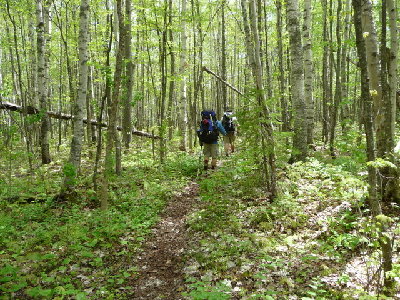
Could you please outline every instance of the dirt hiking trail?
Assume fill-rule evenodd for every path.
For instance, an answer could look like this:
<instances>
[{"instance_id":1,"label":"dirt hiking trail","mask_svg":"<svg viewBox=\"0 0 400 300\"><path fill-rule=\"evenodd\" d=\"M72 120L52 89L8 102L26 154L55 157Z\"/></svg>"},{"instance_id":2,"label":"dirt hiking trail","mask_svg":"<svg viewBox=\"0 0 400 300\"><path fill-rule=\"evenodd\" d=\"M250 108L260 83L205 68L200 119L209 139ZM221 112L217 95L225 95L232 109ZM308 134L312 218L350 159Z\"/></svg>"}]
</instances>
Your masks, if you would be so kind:
<instances>
[{"instance_id":1,"label":"dirt hiking trail","mask_svg":"<svg viewBox=\"0 0 400 300\"><path fill-rule=\"evenodd\" d=\"M149 238L145 243L143 249L139 254L136 263L139 269L137 276L128 284L133 287L126 299L163 299L174 300L183 299L182 292L185 286L183 269L184 267L183 254L187 248L189 237L186 225L186 217L196 208L198 201L199 185L195 182L190 182L182 191L177 193L169 202L160 217L159 223L153 228L152 233Z\"/></svg>"}]
</instances>

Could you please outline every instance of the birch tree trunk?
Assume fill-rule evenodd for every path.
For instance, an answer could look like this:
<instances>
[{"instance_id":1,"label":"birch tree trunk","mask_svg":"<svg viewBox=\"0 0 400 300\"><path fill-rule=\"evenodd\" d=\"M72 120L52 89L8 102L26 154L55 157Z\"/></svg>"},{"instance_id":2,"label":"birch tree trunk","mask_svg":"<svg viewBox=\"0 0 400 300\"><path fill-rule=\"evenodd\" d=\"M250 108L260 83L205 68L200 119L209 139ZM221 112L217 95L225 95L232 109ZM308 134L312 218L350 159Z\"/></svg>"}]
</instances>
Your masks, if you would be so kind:
<instances>
[{"instance_id":1,"label":"birch tree trunk","mask_svg":"<svg viewBox=\"0 0 400 300\"><path fill-rule=\"evenodd\" d=\"M336 158L335 150L334 148L334 144L336 133L337 118L341 97L341 70L342 66L341 65L341 50L342 45L341 40L341 20L342 0L337 0L338 6L337 4L336 27L336 42L337 46L336 55L336 73L335 75L336 79L334 101L332 106L331 104L331 114L330 135L329 144L330 150L330 154L333 159Z\"/></svg>"},{"instance_id":2,"label":"birch tree trunk","mask_svg":"<svg viewBox=\"0 0 400 300\"><path fill-rule=\"evenodd\" d=\"M361 0L352 0L354 12L354 24L356 36L356 44L359 61L361 80L361 97L364 109L363 120L366 134L367 156L367 161L375 161L375 142L373 128L373 109L372 100L369 87L366 49L365 41L363 37L363 31L361 23ZM380 215L381 209L377 193L377 176L375 167L370 166L368 169L369 193L369 204L374 215Z\"/></svg>"},{"instance_id":3,"label":"birch tree trunk","mask_svg":"<svg viewBox=\"0 0 400 300\"><path fill-rule=\"evenodd\" d=\"M174 126L173 125L174 121L172 117L173 115L172 111L173 109L173 104L175 100L175 79L176 74L175 69L175 55L173 43L174 43L172 26L173 18L172 19L173 11L173 0L169 0L169 27L168 31L169 45L170 67L170 79L169 84L168 107L168 117L167 115L169 129L168 134L168 139L172 141L173 134L173 130Z\"/></svg>"},{"instance_id":4,"label":"birch tree trunk","mask_svg":"<svg viewBox=\"0 0 400 300\"><path fill-rule=\"evenodd\" d=\"M180 150L185 151L186 147L187 133L187 94L186 77L187 61L186 44L187 40L186 25L186 0L182 0L181 5L181 41L180 58L180 62L179 73L181 77L180 86L180 93L178 117L178 122L180 138Z\"/></svg>"},{"instance_id":5,"label":"birch tree trunk","mask_svg":"<svg viewBox=\"0 0 400 300\"><path fill-rule=\"evenodd\" d=\"M87 90L88 68L87 62L88 60L88 50L89 28L89 0L81 0L80 9L80 22L78 46L79 48L79 78L78 97L75 103L74 108L73 133L69 158L69 162L65 168L65 173L64 184L62 194L65 193L69 194L71 192L74 185L75 178L79 170L81 161L81 154L83 139L83 134L84 130L83 123L84 113L86 102Z\"/></svg>"},{"instance_id":6,"label":"birch tree trunk","mask_svg":"<svg viewBox=\"0 0 400 300\"><path fill-rule=\"evenodd\" d=\"M123 98L123 122L122 120L123 133L122 135L125 148L129 149L132 138L132 108L131 101L132 103L133 81L134 67L132 59L132 33L131 29L132 17L132 5L131 0L126 0L125 7L126 5L125 11L126 17L125 32L126 36L125 43L126 75L125 82L125 89L124 87L125 94Z\"/></svg>"},{"instance_id":7,"label":"birch tree trunk","mask_svg":"<svg viewBox=\"0 0 400 300\"><path fill-rule=\"evenodd\" d=\"M311 29L311 0L304 0L304 21L303 26L304 48L304 74L305 100L306 108L307 130L307 145L309 146L313 144L314 117L314 110L313 87L313 66L312 49L310 29Z\"/></svg>"},{"instance_id":8,"label":"birch tree trunk","mask_svg":"<svg viewBox=\"0 0 400 300\"><path fill-rule=\"evenodd\" d=\"M102 209L108 209L108 192L103 192L108 190L108 186L109 178L112 174L114 170L114 149L119 146L117 132L117 121L120 92L122 68L124 47L124 17L122 13L122 0L116 0L116 9L118 17L119 31L118 45L117 52L115 69L112 95L107 107L109 120L108 123L108 128L106 136L106 149L104 165L104 172L102 180L101 197L101 205ZM118 156L116 158L116 173L118 173Z\"/></svg>"},{"instance_id":9,"label":"birch tree trunk","mask_svg":"<svg viewBox=\"0 0 400 300\"><path fill-rule=\"evenodd\" d=\"M108 40L105 46L105 55L106 59L104 64L105 66L105 86L104 93L101 100L100 107L100 111L97 120L100 125L103 119L103 113L105 109L106 102L111 102L111 77L110 58L110 54L112 46L113 36L113 24L112 15L110 12L107 16L108 36L105 37L109 39ZM106 207L107 205L106 201L108 201L107 196L103 197L106 193L104 192L104 188L105 187L101 186L102 189L98 189L98 184L97 179L99 163L100 161L103 143L102 126L98 126L98 137L97 141L96 152L93 175L93 181L94 189L99 195L102 202L103 200L102 206ZM100 183L104 184L103 178Z\"/></svg>"},{"instance_id":10,"label":"birch tree trunk","mask_svg":"<svg viewBox=\"0 0 400 300\"><path fill-rule=\"evenodd\" d=\"M341 55L341 100L347 102L348 102L348 72L346 65L348 53L348 43L350 32L350 0L346 0L345 5L345 13L344 30L343 43ZM351 122L349 104L345 103L342 107L343 107L342 112L342 132L345 133L348 131L350 122Z\"/></svg>"},{"instance_id":11,"label":"birch tree trunk","mask_svg":"<svg viewBox=\"0 0 400 300\"><path fill-rule=\"evenodd\" d=\"M265 69L266 77L266 95L268 99L271 99L273 95L272 81L271 64L271 58L268 51L268 45L270 45L269 38L269 33L268 24L265 20L264 25L265 43L265 47L262 51L263 54L264 52ZM266 4L263 5L261 0L257 1L258 14L259 32L261 32L261 26L263 17L266 21L268 17L267 13ZM264 14L261 14L263 10Z\"/></svg>"},{"instance_id":12,"label":"birch tree trunk","mask_svg":"<svg viewBox=\"0 0 400 300\"><path fill-rule=\"evenodd\" d=\"M279 80L279 93L281 110L282 126L281 131L285 132L289 130L289 125L288 106L287 101L285 97L285 77L283 57L283 47L282 30L283 26L282 21L282 5L281 0L276 0L277 16L276 31L277 29L278 62L279 76L278 74Z\"/></svg>"},{"instance_id":13,"label":"birch tree trunk","mask_svg":"<svg viewBox=\"0 0 400 300\"><path fill-rule=\"evenodd\" d=\"M250 0L250 3L246 0L241 0L243 23L246 41L246 50L257 92L257 99L260 110L260 119L264 119L264 121L260 121L262 147L264 164L269 166L269 171L267 166L265 166L265 175L267 179L267 187L271 194L271 198L276 197L276 178L275 155L275 144L273 134L273 130L271 121L269 108L265 104L265 93L263 85L260 52L260 42L257 24L257 12L255 0ZM249 23L247 12L247 5L249 6L249 11L250 21Z\"/></svg>"},{"instance_id":14,"label":"birch tree trunk","mask_svg":"<svg viewBox=\"0 0 400 300\"><path fill-rule=\"evenodd\" d=\"M226 35L225 14L225 8L226 2L227 1L223 0L221 6L221 76L224 81L226 81L227 77L226 58ZM226 85L222 84L221 86L222 94L222 105L224 110L228 109L227 108L227 89Z\"/></svg>"},{"instance_id":15,"label":"birch tree trunk","mask_svg":"<svg viewBox=\"0 0 400 300\"><path fill-rule=\"evenodd\" d=\"M328 57L329 53L328 40L327 15L327 0L322 0L323 12L323 38L324 46L322 62L322 90L323 88L322 95L322 139L325 145L328 141L329 117L328 102L330 101L330 97L328 79Z\"/></svg>"},{"instance_id":16,"label":"birch tree trunk","mask_svg":"<svg viewBox=\"0 0 400 300\"><path fill-rule=\"evenodd\" d=\"M86 108L86 119L88 120L92 120L93 116L93 112L92 101L94 97L93 94L94 93L93 88L93 68L88 68L88 83L87 87ZM89 122L87 122L86 128L86 132L87 140L86 142L89 147L95 142L95 134L94 129L95 127ZM92 157L92 152L90 148L90 153L90 157Z\"/></svg>"},{"instance_id":17,"label":"birch tree trunk","mask_svg":"<svg viewBox=\"0 0 400 300\"><path fill-rule=\"evenodd\" d=\"M380 84L381 80L380 77L379 58L377 36L373 18L372 13L372 8L370 0L366 0L362 2L362 23L363 35L365 39L366 50L370 92L372 96L374 106L373 108L374 112L375 124L378 131L379 131L384 117L380 110L382 106L382 92ZM377 143L379 143L379 132L377 133Z\"/></svg>"},{"instance_id":18,"label":"birch tree trunk","mask_svg":"<svg viewBox=\"0 0 400 300\"><path fill-rule=\"evenodd\" d=\"M165 0L164 4L163 21L163 26L161 32L161 36L159 36L159 62L161 77L161 89L160 94L159 113L158 124L159 130L159 134L161 138L159 142L159 157L162 164L165 162L166 150L165 135L166 131L165 112L166 105L167 81L167 72L166 68L167 52L167 35L168 15L168 11L169 3Z\"/></svg>"},{"instance_id":19,"label":"birch tree trunk","mask_svg":"<svg viewBox=\"0 0 400 300\"><path fill-rule=\"evenodd\" d=\"M10 41L9 45L11 60L14 92L21 104L26 107L27 103L27 94L23 82L22 70L20 54L19 48L18 33L15 18L11 13L9 0L6 0L6 6L7 14L12 24L13 33L12 37L13 39L13 46ZM32 130L31 126L24 117L22 121L24 131L24 135L26 142L26 149L28 154L28 158L29 168L31 172L33 169L33 163L32 159L33 155ZM17 67L16 69L14 65L13 48L15 51L15 55ZM9 36L9 30L7 26L6 31ZM16 74L17 79L14 78L14 74ZM25 112L23 116L26 116Z\"/></svg>"},{"instance_id":20,"label":"birch tree trunk","mask_svg":"<svg viewBox=\"0 0 400 300\"><path fill-rule=\"evenodd\" d=\"M304 160L307 156L307 138L306 107L304 93L304 73L303 69L304 63L303 52L299 20L299 15L298 0L287 0L286 6L287 14L287 23L289 34L289 41L291 60L291 84L292 100L294 112L294 125L293 147L290 162L292 163L297 161Z\"/></svg>"},{"instance_id":21,"label":"birch tree trunk","mask_svg":"<svg viewBox=\"0 0 400 300\"><path fill-rule=\"evenodd\" d=\"M37 75L38 89L37 87L40 110L43 112L47 112L47 104L48 94L47 89L48 85L45 58L46 51L45 50L45 38L44 34L45 30L44 17L44 13L43 0L37 0L36 12L37 24ZM41 152L41 159L43 164L47 164L51 162L50 156L49 143L49 139L48 135L49 131L49 118L47 114L43 113L41 118L40 142Z\"/></svg>"},{"instance_id":22,"label":"birch tree trunk","mask_svg":"<svg viewBox=\"0 0 400 300\"><path fill-rule=\"evenodd\" d=\"M368 71L367 65L371 70L371 65L367 62L368 54L368 48L366 45L372 42L364 38L366 34L365 34L361 19L365 11L362 12L362 0L352 0L354 12L354 24L356 35L356 43L359 60L359 64L361 71L361 97L364 102L364 124L366 133L367 149L366 148L368 161L375 161L375 145L373 127L374 110L373 109L373 101L372 96L376 97L377 90L371 93L370 86L371 83L368 82ZM386 226L378 223L377 226L380 231L379 242L381 247L383 262L384 284L386 289L385 294L390 294L393 284L393 279L387 276L387 272L392 271L392 246L390 236L386 230ZM375 166L369 165L368 169L369 195L368 199L372 214L374 218L382 214L379 198L378 199L377 186L378 182L377 177L377 172Z\"/></svg>"},{"instance_id":23,"label":"birch tree trunk","mask_svg":"<svg viewBox=\"0 0 400 300\"><path fill-rule=\"evenodd\" d=\"M398 7L397 3L393 0L387 0L387 8L389 20L390 38L389 66L389 86L390 96L389 94L390 102L390 112L387 117L388 117L390 126L389 143L389 148L392 152L394 148L395 144L395 137L394 139L396 120L396 101L397 91L398 77L397 75L398 65L397 61L398 57L398 24L397 26L398 15L397 11Z\"/></svg>"},{"instance_id":24,"label":"birch tree trunk","mask_svg":"<svg viewBox=\"0 0 400 300\"><path fill-rule=\"evenodd\" d=\"M389 75L389 93L388 97L386 121L387 139L387 149L389 157L393 162L393 155L395 144L396 115L397 107L396 108L398 78L397 74L398 70L398 66L397 62L398 56L398 31L397 20L398 18L396 1L392 0L387 0L387 8L389 20L390 38L390 50L388 51ZM391 169L389 173L390 178L386 192L386 198L390 201L400 203L400 187L399 170Z\"/></svg>"}]
</instances>

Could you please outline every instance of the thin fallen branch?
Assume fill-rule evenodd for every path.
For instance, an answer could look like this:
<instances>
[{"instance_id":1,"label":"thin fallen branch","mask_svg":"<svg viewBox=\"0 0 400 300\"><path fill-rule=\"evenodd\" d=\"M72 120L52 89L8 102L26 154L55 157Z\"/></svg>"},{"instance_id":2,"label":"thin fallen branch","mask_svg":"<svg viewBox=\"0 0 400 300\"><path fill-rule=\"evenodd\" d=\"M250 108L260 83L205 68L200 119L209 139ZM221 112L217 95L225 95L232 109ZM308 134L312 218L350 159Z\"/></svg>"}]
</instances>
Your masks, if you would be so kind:
<instances>
[{"instance_id":1,"label":"thin fallen branch","mask_svg":"<svg viewBox=\"0 0 400 300\"><path fill-rule=\"evenodd\" d=\"M238 93L239 95L243 96L243 93L241 92L236 88L224 80L218 75L212 71L207 68L208 67L203 66L202 69L204 71L212 75L218 79L220 81L230 88L234 91Z\"/></svg>"},{"instance_id":2,"label":"thin fallen branch","mask_svg":"<svg viewBox=\"0 0 400 300\"><path fill-rule=\"evenodd\" d=\"M38 109L32 106L23 107L13 103L0 101L0 109L3 109L31 115L38 114L41 112ZM73 115L63 113L59 112L47 111L46 113L52 118L64 120L73 120ZM133 129L132 132L133 135L147 137L157 139L161 139L161 136L156 136L146 132L140 131ZM89 120L90 124L97 126L106 127L108 126L107 123L100 123L95 120ZM122 127L117 125L117 130L122 131ZM88 119L83 119L83 121L86 125L88 123Z\"/></svg>"}]
</instances>

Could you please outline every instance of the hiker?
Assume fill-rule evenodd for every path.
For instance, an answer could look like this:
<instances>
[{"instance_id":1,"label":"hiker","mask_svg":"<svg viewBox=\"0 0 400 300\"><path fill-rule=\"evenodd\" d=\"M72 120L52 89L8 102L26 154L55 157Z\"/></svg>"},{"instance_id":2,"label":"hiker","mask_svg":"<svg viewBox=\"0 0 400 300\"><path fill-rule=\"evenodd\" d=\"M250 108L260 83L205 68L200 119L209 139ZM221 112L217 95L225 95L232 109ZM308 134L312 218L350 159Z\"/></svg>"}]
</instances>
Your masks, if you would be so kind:
<instances>
[{"instance_id":1,"label":"hiker","mask_svg":"<svg viewBox=\"0 0 400 300\"><path fill-rule=\"evenodd\" d=\"M200 141L200 145L203 146L204 162L204 170L208 170L208 164L210 156L212 158L211 163L211 170L216 168L218 152L218 141L219 133L222 133L225 137L226 132L221 122L217 120L216 113L212 110L203 110L201 113L202 120L200 123L200 128L196 131Z\"/></svg>"},{"instance_id":2,"label":"hiker","mask_svg":"<svg viewBox=\"0 0 400 300\"><path fill-rule=\"evenodd\" d=\"M224 148L226 156L229 156L229 154L234 152L235 151L234 142L236 137L235 134L236 128L238 124L237 125L237 120L235 116L233 116L233 113L231 109L227 109L224 113L223 118L222 116L221 122L227 134L224 138Z\"/></svg>"}]
</instances>

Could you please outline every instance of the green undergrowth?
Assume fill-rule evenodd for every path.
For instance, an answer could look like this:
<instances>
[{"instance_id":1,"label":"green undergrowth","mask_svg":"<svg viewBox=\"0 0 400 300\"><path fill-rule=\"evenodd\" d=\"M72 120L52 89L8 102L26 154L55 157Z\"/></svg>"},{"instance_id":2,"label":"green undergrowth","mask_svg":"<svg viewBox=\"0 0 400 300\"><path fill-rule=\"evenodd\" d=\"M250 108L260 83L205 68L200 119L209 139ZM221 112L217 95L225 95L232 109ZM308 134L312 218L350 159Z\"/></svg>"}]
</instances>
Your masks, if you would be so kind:
<instances>
[{"instance_id":1,"label":"green undergrowth","mask_svg":"<svg viewBox=\"0 0 400 300\"><path fill-rule=\"evenodd\" d=\"M355 273L364 271L367 266L364 260L360 269L351 266L353 257L363 252L373 253L377 248L373 231L368 224L369 219L365 214L364 202L366 195L366 183L346 170L347 166L327 164L314 159L305 162L286 166L284 170L280 170L278 179L279 195L275 200L269 199L260 178L258 168L239 154L230 159L225 161L223 166L200 181L200 191L203 207L191 215L188 222L194 237L188 256L189 266L185 269L188 286L185 295L191 299L344 299L368 294L362 289L362 284L352 277Z\"/></svg>"},{"instance_id":2,"label":"green undergrowth","mask_svg":"<svg viewBox=\"0 0 400 300\"><path fill-rule=\"evenodd\" d=\"M128 287L127 282L137 274L137 268L132 262L135 255L158 218L159 213L175 192L181 190L190 178L195 176L198 169L198 160L185 154L170 154L163 167L154 161L149 150L134 150L124 156L122 176L114 177L110 183L110 209L103 211L98 208L99 202L91 185L91 164L84 160L82 174L77 185L78 200L74 203L65 203L53 202L54 195L58 192L62 176L60 160L39 168L32 174L27 174L26 170L13 170L13 176L1 178L3 187L11 178L13 187L0 195L0 299L119 299Z\"/></svg>"}]
</instances>

